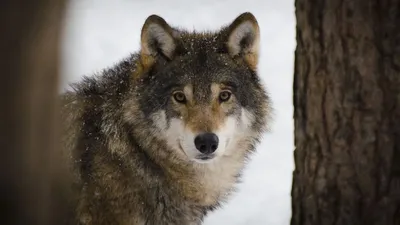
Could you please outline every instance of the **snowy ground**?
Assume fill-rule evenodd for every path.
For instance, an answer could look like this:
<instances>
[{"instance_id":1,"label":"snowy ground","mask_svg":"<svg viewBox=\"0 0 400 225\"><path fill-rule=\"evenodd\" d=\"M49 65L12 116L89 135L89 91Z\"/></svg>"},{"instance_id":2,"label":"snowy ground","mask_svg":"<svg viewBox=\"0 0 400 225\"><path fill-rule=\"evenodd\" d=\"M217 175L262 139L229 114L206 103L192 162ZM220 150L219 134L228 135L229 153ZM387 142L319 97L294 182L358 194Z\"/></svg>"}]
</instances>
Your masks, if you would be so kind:
<instances>
[{"instance_id":1,"label":"snowy ground","mask_svg":"<svg viewBox=\"0 0 400 225\"><path fill-rule=\"evenodd\" d=\"M235 0L228 1L224 0L181 1L177 0L75 0L71 5L67 17L67 27L64 40L63 73L62 87L66 88L67 83L79 80L83 74L87 75L106 67L110 66L130 53L139 49L139 42L140 30L146 17L152 14L157 14L163 17L168 23L190 29L202 30L207 29L218 29L221 25L229 23L242 12L249 11L255 15L259 22L261 33L261 55L259 71L270 92L275 107L275 120L272 126L272 131L266 135L248 167L244 175L244 182L239 186L240 191L234 195L229 203L206 218L205 225L218 225L222 224L237 225L288 225L291 213L290 193L292 180L293 158L292 83L294 61L295 33L294 0L247 0L243 1Z\"/></svg>"}]
</instances>

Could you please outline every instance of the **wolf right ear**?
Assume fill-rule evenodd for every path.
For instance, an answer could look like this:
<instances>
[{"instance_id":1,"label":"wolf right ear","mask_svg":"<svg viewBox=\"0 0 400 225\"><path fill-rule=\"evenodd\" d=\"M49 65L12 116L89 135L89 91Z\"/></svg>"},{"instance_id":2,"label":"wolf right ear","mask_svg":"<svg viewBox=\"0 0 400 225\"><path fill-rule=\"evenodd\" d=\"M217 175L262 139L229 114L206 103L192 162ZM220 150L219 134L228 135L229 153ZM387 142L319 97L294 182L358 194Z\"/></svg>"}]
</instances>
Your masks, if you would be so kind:
<instances>
[{"instance_id":1,"label":"wolf right ear","mask_svg":"<svg viewBox=\"0 0 400 225\"><path fill-rule=\"evenodd\" d=\"M159 16L155 15L150 15L146 20L142 28L141 35L141 48L140 57L144 67L150 67L155 61L156 57L161 56L165 57L170 60L173 56L176 48L176 41L174 37L174 31L167 23L164 19Z\"/></svg>"},{"instance_id":2,"label":"wolf right ear","mask_svg":"<svg viewBox=\"0 0 400 225\"><path fill-rule=\"evenodd\" d=\"M253 69L255 70L258 64L259 50L260 33L258 23L254 15L249 12L245 12L238 16L231 24L228 28L228 36L226 42L226 46L231 57L242 57L247 64Z\"/></svg>"}]
</instances>

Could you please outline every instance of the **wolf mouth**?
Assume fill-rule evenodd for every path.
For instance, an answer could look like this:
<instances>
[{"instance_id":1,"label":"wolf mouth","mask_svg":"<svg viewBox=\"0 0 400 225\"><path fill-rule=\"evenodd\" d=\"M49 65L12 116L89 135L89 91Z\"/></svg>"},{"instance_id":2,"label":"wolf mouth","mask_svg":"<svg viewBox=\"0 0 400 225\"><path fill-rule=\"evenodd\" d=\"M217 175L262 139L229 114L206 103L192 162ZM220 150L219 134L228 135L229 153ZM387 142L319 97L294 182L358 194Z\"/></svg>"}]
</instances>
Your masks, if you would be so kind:
<instances>
[{"instance_id":1,"label":"wolf mouth","mask_svg":"<svg viewBox=\"0 0 400 225\"><path fill-rule=\"evenodd\" d=\"M196 157L196 159L205 160L209 160L214 158L216 156L214 155L200 155Z\"/></svg>"}]
</instances>

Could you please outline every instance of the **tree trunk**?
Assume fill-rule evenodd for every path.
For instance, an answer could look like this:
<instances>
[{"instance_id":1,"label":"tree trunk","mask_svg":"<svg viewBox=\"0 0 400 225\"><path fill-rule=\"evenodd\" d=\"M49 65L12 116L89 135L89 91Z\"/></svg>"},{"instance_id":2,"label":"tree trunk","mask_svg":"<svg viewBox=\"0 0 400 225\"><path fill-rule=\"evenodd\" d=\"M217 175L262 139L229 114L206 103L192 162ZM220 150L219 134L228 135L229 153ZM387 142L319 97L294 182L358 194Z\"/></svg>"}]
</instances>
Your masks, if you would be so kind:
<instances>
[{"instance_id":1,"label":"tree trunk","mask_svg":"<svg viewBox=\"0 0 400 225\"><path fill-rule=\"evenodd\" d=\"M52 152L57 146L56 123L56 98L58 86L59 54L62 20L67 0L1 0L0 5L0 44L1 92L0 137L2 149L0 160L0 178L1 224L8 225L26 224L41 225L60 224L56 212L55 198L51 198L52 179L51 174L55 168L51 164L54 160Z\"/></svg>"},{"instance_id":2,"label":"tree trunk","mask_svg":"<svg viewBox=\"0 0 400 225\"><path fill-rule=\"evenodd\" d=\"M296 169L293 174L292 201L292 216L291 225L400 225L400 0L296 0L297 36L297 46L295 54L294 92L295 148L294 156Z\"/></svg>"}]
</instances>

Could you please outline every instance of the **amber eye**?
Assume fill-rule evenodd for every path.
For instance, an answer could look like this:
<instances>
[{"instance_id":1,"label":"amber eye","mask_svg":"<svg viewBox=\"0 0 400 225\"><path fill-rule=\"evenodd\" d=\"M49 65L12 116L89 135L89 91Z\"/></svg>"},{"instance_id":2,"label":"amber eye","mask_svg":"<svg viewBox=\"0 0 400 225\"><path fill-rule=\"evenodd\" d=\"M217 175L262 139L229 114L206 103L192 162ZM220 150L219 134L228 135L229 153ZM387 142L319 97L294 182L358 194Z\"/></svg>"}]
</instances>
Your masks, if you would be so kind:
<instances>
[{"instance_id":1,"label":"amber eye","mask_svg":"<svg viewBox=\"0 0 400 225\"><path fill-rule=\"evenodd\" d=\"M178 102L180 103L184 103L186 102L186 98L184 93L179 91L177 93L176 91L173 95L174 99Z\"/></svg>"},{"instance_id":2,"label":"amber eye","mask_svg":"<svg viewBox=\"0 0 400 225\"><path fill-rule=\"evenodd\" d=\"M229 100L231 96L231 92L229 91L222 91L219 96L220 101L223 102L227 101Z\"/></svg>"}]
</instances>

